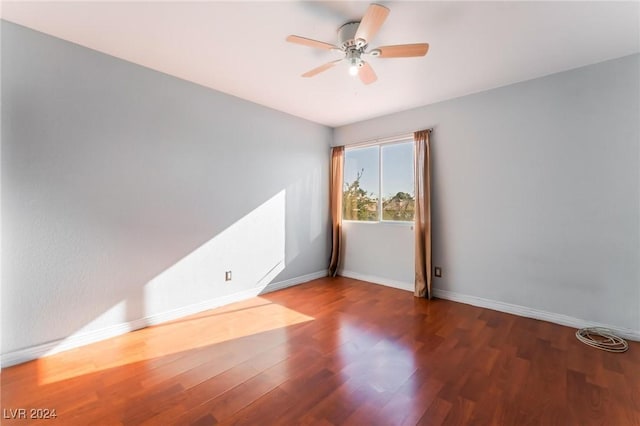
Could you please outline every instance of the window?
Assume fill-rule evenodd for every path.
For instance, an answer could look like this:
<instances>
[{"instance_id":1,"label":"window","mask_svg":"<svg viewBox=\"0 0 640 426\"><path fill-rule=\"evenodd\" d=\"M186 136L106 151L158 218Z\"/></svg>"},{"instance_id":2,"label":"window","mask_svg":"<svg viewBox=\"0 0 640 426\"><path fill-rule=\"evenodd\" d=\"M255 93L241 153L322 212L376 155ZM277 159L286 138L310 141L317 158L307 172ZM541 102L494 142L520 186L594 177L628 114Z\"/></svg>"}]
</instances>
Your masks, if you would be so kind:
<instances>
[{"instance_id":1,"label":"window","mask_svg":"<svg viewBox=\"0 0 640 426\"><path fill-rule=\"evenodd\" d=\"M397 221L406 222L414 220L415 203L414 190L414 172L413 168L414 146L413 141L402 141L402 142L358 148L348 149L345 152L343 196L343 219L347 220L375 222L380 221Z\"/></svg>"}]
</instances>

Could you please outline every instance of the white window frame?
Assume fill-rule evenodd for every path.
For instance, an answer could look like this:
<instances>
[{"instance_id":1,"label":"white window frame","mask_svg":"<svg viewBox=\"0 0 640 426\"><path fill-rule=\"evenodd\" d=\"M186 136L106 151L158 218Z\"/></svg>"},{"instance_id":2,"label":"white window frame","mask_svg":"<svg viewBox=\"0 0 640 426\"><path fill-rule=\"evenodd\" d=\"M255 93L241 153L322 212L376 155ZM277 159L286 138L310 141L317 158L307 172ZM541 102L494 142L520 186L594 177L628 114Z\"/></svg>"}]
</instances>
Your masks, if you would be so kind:
<instances>
[{"instance_id":1,"label":"white window frame","mask_svg":"<svg viewBox=\"0 0 640 426\"><path fill-rule=\"evenodd\" d=\"M355 144L345 146L345 151L358 149L376 147L378 148L378 169L379 173L378 192L378 216L377 220L349 220L343 219L343 222L367 224L379 224L381 223L402 226L413 226L415 222L415 218L411 221L407 221L387 220L383 219L383 197L382 193L383 169L382 147L387 146L408 143L414 143L413 134L405 135L387 139L383 141L379 141ZM415 143L413 146L413 155L414 161L413 168L415 169ZM414 171L414 195L415 197L415 170ZM344 189L344 168L343 171L343 179L342 186Z\"/></svg>"}]
</instances>

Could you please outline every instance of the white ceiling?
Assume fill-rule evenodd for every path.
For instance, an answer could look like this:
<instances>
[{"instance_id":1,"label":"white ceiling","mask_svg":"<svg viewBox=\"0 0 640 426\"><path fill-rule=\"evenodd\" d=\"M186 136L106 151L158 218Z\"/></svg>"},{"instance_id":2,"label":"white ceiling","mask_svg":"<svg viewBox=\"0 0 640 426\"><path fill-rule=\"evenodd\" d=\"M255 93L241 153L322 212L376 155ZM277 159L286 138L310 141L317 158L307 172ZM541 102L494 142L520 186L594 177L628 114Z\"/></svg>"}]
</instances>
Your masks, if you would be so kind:
<instances>
[{"instance_id":1,"label":"white ceiling","mask_svg":"<svg viewBox=\"0 0 640 426\"><path fill-rule=\"evenodd\" d=\"M422 42L430 42L430 51L425 58L371 59L379 80L368 87L348 75L346 66L339 66L311 79L300 78L300 74L326 62L340 57L339 53L313 49L284 42L287 35L294 34L334 43L338 26L363 16L369 2L197 2L193 3L139 2L2 2L3 19L187 80L325 125L336 126L448 99L634 53L640 51L640 2L379 2L392 9L388 19L370 46Z\"/></svg>"}]
</instances>

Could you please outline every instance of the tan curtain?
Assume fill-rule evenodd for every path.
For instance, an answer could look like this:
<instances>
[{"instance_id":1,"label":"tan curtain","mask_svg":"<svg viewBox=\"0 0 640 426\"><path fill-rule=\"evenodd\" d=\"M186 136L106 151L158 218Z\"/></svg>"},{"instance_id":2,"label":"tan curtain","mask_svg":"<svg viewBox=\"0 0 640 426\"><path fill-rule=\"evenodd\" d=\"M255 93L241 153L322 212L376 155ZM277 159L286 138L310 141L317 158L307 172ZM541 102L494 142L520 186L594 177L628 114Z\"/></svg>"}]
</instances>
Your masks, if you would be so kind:
<instances>
[{"instance_id":1,"label":"tan curtain","mask_svg":"<svg viewBox=\"0 0 640 426\"><path fill-rule=\"evenodd\" d=\"M432 295L432 251L431 236L430 177L430 130L423 130L414 133L415 149L414 167L415 173L415 284L414 296L419 297L425 297L430 299Z\"/></svg>"},{"instance_id":2,"label":"tan curtain","mask_svg":"<svg viewBox=\"0 0 640 426\"><path fill-rule=\"evenodd\" d=\"M332 147L331 154L330 187L330 207L332 227L332 249L329 268L330 276L336 276L340 261L342 233L342 207L343 193L342 189L343 183L344 146Z\"/></svg>"}]
</instances>

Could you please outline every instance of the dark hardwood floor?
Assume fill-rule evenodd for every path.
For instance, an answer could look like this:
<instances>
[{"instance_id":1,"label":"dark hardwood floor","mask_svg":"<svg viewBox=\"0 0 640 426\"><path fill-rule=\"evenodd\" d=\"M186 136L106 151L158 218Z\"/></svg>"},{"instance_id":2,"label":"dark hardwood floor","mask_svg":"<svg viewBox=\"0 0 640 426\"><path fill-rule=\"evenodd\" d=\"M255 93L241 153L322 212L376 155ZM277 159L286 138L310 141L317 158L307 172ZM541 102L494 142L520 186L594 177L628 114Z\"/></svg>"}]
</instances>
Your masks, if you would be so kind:
<instances>
[{"instance_id":1,"label":"dark hardwood floor","mask_svg":"<svg viewBox=\"0 0 640 426\"><path fill-rule=\"evenodd\" d=\"M416 299L408 292L344 278L326 278L34 361L1 370L3 418L21 408L54 409L58 417L51 420L3 419L2 424L143 425L280 424L349 425L640 425L640 343L630 342L630 350L623 354L606 353L579 343L570 328L448 301Z\"/></svg>"}]
</instances>

